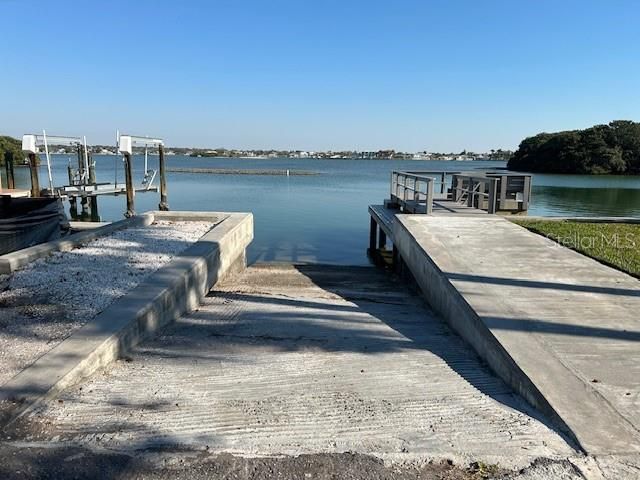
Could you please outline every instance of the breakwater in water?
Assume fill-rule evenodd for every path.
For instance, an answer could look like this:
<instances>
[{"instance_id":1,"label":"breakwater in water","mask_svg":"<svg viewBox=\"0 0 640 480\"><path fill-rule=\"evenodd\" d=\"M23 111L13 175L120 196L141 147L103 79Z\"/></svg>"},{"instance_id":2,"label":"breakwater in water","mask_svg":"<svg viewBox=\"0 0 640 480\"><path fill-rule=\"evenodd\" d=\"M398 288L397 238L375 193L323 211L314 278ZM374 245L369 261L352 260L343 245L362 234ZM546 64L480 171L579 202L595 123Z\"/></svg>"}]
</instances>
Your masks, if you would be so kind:
<instances>
[{"instance_id":1,"label":"breakwater in water","mask_svg":"<svg viewBox=\"0 0 640 480\"><path fill-rule=\"evenodd\" d=\"M299 176L319 175L319 172L304 170L276 169L237 169L215 168L182 168L172 167L167 169L168 172L175 173L198 173L220 175L276 175Z\"/></svg>"}]
</instances>

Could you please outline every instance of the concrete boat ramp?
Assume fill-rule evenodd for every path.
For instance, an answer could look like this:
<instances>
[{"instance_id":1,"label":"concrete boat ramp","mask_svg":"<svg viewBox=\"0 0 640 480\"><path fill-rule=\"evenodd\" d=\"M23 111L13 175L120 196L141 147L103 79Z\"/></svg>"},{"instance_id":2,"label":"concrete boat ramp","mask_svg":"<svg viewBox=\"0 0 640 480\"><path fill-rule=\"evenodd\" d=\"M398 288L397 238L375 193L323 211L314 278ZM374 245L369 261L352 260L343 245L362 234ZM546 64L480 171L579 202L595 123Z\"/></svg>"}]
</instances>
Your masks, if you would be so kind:
<instances>
[{"instance_id":1,"label":"concrete boat ramp","mask_svg":"<svg viewBox=\"0 0 640 480\"><path fill-rule=\"evenodd\" d=\"M531 472L572 472L574 467L564 460L577 454L527 403L485 367L471 349L404 284L373 268L314 266L258 265L215 287L196 311L184 315L155 338L133 349L123 360L88 381L67 390L17 422L14 433L27 445L81 446L91 451L132 452L178 449L256 457L296 458L302 455L364 454L399 463L415 473L430 459L448 459L462 466L479 461L511 468L525 468L537 458L552 459ZM333 478L322 473L341 474L340 456L323 461L321 470L309 468L310 478ZM442 478L434 476L407 476L385 478Z\"/></svg>"}]
</instances>

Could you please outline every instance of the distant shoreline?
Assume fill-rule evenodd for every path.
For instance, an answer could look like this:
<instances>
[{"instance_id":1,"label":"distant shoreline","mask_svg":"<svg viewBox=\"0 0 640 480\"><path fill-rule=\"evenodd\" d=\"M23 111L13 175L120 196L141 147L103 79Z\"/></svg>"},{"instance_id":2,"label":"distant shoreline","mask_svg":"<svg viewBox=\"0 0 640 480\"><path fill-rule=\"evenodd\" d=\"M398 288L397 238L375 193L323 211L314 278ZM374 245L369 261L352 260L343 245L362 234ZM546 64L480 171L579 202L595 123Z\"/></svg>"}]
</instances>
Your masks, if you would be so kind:
<instances>
[{"instance_id":1,"label":"distant shoreline","mask_svg":"<svg viewBox=\"0 0 640 480\"><path fill-rule=\"evenodd\" d=\"M167 172L174 173L198 173L218 175L272 175L301 176L310 176L319 175L319 172L304 170L278 169L230 169L208 168L181 168L172 167L167 168Z\"/></svg>"}]
</instances>

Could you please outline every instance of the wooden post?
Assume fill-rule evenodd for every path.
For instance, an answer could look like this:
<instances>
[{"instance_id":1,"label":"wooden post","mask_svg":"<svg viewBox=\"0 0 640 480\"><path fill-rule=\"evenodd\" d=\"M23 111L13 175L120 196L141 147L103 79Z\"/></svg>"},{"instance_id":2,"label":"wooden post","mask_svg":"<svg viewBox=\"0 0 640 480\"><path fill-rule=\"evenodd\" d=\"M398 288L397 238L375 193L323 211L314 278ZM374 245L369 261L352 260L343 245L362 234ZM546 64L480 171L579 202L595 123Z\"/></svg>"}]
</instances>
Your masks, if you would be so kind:
<instances>
[{"instance_id":1,"label":"wooden post","mask_svg":"<svg viewBox=\"0 0 640 480\"><path fill-rule=\"evenodd\" d=\"M169 211L169 206L167 200L166 168L165 163L165 159L164 146L159 144L159 163L160 185L160 202L158 207L160 211Z\"/></svg>"},{"instance_id":2,"label":"wooden post","mask_svg":"<svg viewBox=\"0 0 640 480\"><path fill-rule=\"evenodd\" d=\"M78 153L77 157L78 161L78 170L80 178L80 182L78 183L83 184L82 180L84 177L85 168L84 167L84 149L83 145L79 144L78 145Z\"/></svg>"},{"instance_id":3,"label":"wooden post","mask_svg":"<svg viewBox=\"0 0 640 480\"><path fill-rule=\"evenodd\" d=\"M69 163L67 168L68 172L68 181L70 186L73 185L74 185L74 174L73 169L71 165L71 161L69 159Z\"/></svg>"},{"instance_id":4,"label":"wooden post","mask_svg":"<svg viewBox=\"0 0 640 480\"><path fill-rule=\"evenodd\" d=\"M370 229L369 248L370 254L374 254L376 249L377 233L377 224L372 215L370 218Z\"/></svg>"},{"instance_id":5,"label":"wooden post","mask_svg":"<svg viewBox=\"0 0 640 480\"><path fill-rule=\"evenodd\" d=\"M5 160L5 165L7 181L7 189L15 189L14 165L14 158L12 152L7 151L4 158Z\"/></svg>"},{"instance_id":6,"label":"wooden post","mask_svg":"<svg viewBox=\"0 0 640 480\"><path fill-rule=\"evenodd\" d=\"M125 153L124 155L125 163L126 195L127 209L123 216L128 218L135 215L134 204L134 197L135 193L134 191L133 180L132 161L131 154Z\"/></svg>"},{"instance_id":7,"label":"wooden post","mask_svg":"<svg viewBox=\"0 0 640 480\"><path fill-rule=\"evenodd\" d=\"M89 170L88 175L88 183L92 185L96 185L96 174L95 163L93 162L92 155L90 152L87 153L88 157Z\"/></svg>"},{"instance_id":8,"label":"wooden post","mask_svg":"<svg viewBox=\"0 0 640 480\"><path fill-rule=\"evenodd\" d=\"M90 218L90 216L88 198L86 195L82 195L81 198L81 219L84 221Z\"/></svg>"},{"instance_id":9,"label":"wooden post","mask_svg":"<svg viewBox=\"0 0 640 480\"><path fill-rule=\"evenodd\" d=\"M71 196L69 197L70 209L70 215L72 220L76 220L78 218L77 203L77 197L75 196Z\"/></svg>"},{"instance_id":10,"label":"wooden post","mask_svg":"<svg viewBox=\"0 0 640 480\"><path fill-rule=\"evenodd\" d=\"M35 153L29 153L28 157L29 159L29 163L31 182L31 197L40 197L39 175L37 161L37 157Z\"/></svg>"},{"instance_id":11,"label":"wooden post","mask_svg":"<svg viewBox=\"0 0 640 480\"><path fill-rule=\"evenodd\" d=\"M98 222L100 221L100 218L98 208L98 196L96 195L92 195L89 197L90 205L91 221Z\"/></svg>"}]
</instances>

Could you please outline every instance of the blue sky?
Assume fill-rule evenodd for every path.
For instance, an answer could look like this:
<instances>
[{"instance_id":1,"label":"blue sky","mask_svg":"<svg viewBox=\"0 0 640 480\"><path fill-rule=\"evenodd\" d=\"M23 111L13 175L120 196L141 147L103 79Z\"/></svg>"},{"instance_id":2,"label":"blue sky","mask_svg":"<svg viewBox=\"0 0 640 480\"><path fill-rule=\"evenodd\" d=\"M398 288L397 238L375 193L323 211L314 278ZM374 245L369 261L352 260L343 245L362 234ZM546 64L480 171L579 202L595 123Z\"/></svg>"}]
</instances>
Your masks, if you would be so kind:
<instances>
[{"instance_id":1,"label":"blue sky","mask_svg":"<svg viewBox=\"0 0 640 480\"><path fill-rule=\"evenodd\" d=\"M44 128L53 133L86 134L91 143L111 143L116 130L164 137L169 145L240 148L377 149L448 151L512 148L524 137L543 131L580 128L617 119L640 120L640 2L575 0L447 1L306 1L70 1L0 0L0 133L17 136Z\"/></svg>"}]
</instances>

